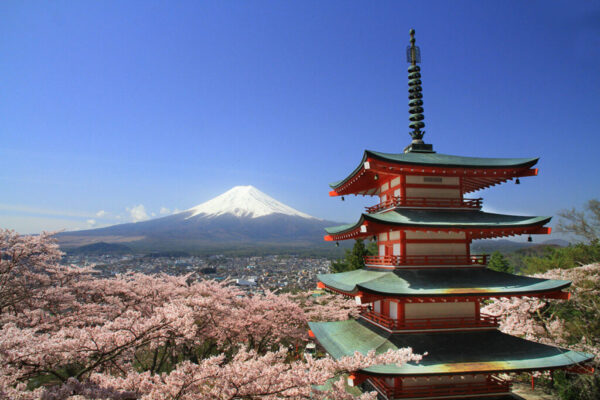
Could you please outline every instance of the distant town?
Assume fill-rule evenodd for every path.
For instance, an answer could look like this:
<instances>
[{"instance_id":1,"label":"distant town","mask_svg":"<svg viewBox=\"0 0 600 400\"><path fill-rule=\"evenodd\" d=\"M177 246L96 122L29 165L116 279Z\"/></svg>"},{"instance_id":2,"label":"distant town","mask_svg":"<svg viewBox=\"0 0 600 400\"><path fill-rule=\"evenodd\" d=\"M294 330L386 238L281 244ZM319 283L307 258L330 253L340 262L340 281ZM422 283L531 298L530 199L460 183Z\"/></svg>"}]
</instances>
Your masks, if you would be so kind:
<instances>
[{"instance_id":1,"label":"distant town","mask_svg":"<svg viewBox=\"0 0 600 400\"><path fill-rule=\"evenodd\" d=\"M316 288L317 281L316 274L328 273L331 263L330 259L289 255L276 255L243 257L219 255L207 256L141 255L128 254L116 255L100 255L79 254L75 255L66 255L62 261L66 264L91 267L96 270L99 276L106 277L133 272L138 272L148 274L165 273L171 275L190 275L190 279L197 280L204 279L227 280L249 292L261 292L265 290L292 291L307 290Z\"/></svg>"}]
</instances>

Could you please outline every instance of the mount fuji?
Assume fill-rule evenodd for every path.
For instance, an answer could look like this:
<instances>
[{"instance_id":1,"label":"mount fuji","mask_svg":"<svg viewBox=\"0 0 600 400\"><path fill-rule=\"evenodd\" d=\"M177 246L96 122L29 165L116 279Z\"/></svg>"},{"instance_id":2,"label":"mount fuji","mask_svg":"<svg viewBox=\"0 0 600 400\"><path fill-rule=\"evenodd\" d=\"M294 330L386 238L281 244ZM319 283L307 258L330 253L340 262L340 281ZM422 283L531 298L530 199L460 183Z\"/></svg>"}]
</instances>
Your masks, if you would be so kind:
<instances>
[{"instance_id":1,"label":"mount fuji","mask_svg":"<svg viewBox=\"0 0 600 400\"><path fill-rule=\"evenodd\" d=\"M239 249L251 249L257 247L280 248L310 248L323 246L324 227L336 225L338 223L320 219L299 211L280 202L252 186L237 186L210 200L181 212L165 217L134 223L129 223L89 230L66 232L57 235L61 247L67 249L95 243L120 243L141 251L197 251Z\"/></svg>"},{"instance_id":2,"label":"mount fuji","mask_svg":"<svg viewBox=\"0 0 600 400\"><path fill-rule=\"evenodd\" d=\"M308 219L316 219L316 218L296 210L276 200L252 186L236 186L228 191L206 202L185 211L191 213L186 219L197 217L211 218L226 215L232 215L241 218L258 218L273 214L278 214L301 217Z\"/></svg>"}]
</instances>

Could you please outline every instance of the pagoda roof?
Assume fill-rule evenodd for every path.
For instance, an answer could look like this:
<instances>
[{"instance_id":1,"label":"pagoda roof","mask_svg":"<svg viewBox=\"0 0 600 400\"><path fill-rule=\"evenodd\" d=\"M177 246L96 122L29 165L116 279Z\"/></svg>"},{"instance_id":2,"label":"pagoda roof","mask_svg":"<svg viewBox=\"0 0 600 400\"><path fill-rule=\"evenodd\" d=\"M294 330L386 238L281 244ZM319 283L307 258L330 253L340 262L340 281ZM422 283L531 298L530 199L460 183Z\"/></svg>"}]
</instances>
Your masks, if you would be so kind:
<instances>
[{"instance_id":1,"label":"pagoda roof","mask_svg":"<svg viewBox=\"0 0 600 400\"><path fill-rule=\"evenodd\" d=\"M546 345L529 341L494 330L460 332L412 333L392 334L361 320L349 320L330 322L312 322L308 325L318 341L335 360L345 356L351 356L357 351L366 355L371 349L379 353L409 347L417 354L426 354L420 362L410 362L400 366L393 364L368 367L360 372L373 375L403 375L407 376L505 372L543 370L568 367L575 364L587 362L593 359L593 355Z\"/></svg>"},{"instance_id":2,"label":"pagoda roof","mask_svg":"<svg viewBox=\"0 0 600 400\"><path fill-rule=\"evenodd\" d=\"M363 269L333 274L321 274L317 276L318 280L331 289L350 295L354 295L360 292L398 297L462 296L472 296L487 297L551 293L559 291L570 286L571 281L544 279L510 274L496 271L485 268L404 268L386 271Z\"/></svg>"},{"instance_id":3,"label":"pagoda roof","mask_svg":"<svg viewBox=\"0 0 600 400\"><path fill-rule=\"evenodd\" d=\"M362 214L358 222L334 227L325 228L326 232L331 236L325 240L340 240L334 236L346 235L350 238L372 235L380 230L396 227L417 228L417 230L442 230L455 229L453 230L488 228L498 229L540 227L550 221L551 217L539 216L523 216L489 213L477 210L427 210L405 209L399 208L381 213L367 214ZM373 223L373 228L361 233L361 225Z\"/></svg>"},{"instance_id":4,"label":"pagoda roof","mask_svg":"<svg viewBox=\"0 0 600 400\"><path fill-rule=\"evenodd\" d=\"M457 166L473 168L499 168L522 167L530 167L536 164L539 158L487 158L449 155L445 154L428 152L387 153L365 150L365 157L371 157L387 161L407 164L445 166Z\"/></svg>"},{"instance_id":5,"label":"pagoda roof","mask_svg":"<svg viewBox=\"0 0 600 400\"><path fill-rule=\"evenodd\" d=\"M365 150L362 160L352 173L342 180L329 184L334 190L333 195L355 193L368 194L365 188L353 190L345 187L351 180L361 178L361 173L366 172L365 163L370 162L390 166L404 167L413 167L403 172L397 168L390 168L391 174L421 174L426 173L431 175L430 167L439 168L432 172L449 176L464 176L463 169L488 170L510 170L494 176L485 176L479 173L478 178L473 178L473 182L468 182L464 189L468 192L476 190L499 183L518 176L528 176L535 173L531 172L523 172L537 163L540 158L487 158L459 156L428 152L387 153ZM420 171L417 167L424 167L428 169ZM377 184L372 181L369 186ZM336 193L339 188L340 192Z\"/></svg>"}]
</instances>

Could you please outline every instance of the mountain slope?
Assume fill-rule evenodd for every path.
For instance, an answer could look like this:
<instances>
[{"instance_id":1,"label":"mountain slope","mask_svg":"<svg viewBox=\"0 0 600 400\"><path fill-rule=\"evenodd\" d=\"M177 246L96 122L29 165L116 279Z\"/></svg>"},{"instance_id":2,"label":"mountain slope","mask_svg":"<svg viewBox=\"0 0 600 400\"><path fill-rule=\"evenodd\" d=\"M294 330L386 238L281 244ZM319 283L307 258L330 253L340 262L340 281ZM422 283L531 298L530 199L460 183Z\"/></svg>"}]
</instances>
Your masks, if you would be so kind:
<instances>
[{"instance_id":1,"label":"mountain slope","mask_svg":"<svg viewBox=\"0 0 600 400\"><path fill-rule=\"evenodd\" d=\"M237 186L213 199L184 211L170 216L141 222L116 225L97 229L62 233L58 236L60 245L67 248L100 242L115 243L126 243L131 247L161 250L187 250L213 248L228 248L240 246L267 245L277 247L310 247L323 244L324 228L338 223L322 220L296 210L276 200L251 186Z\"/></svg>"}]
</instances>

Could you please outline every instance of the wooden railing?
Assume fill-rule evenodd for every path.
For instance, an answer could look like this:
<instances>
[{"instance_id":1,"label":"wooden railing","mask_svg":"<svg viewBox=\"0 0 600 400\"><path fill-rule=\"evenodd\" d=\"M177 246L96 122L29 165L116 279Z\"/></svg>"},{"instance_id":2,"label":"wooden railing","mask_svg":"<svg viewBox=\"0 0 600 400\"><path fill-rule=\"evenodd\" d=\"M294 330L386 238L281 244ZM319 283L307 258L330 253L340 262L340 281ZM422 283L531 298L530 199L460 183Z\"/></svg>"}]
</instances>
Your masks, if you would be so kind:
<instances>
[{"instance_id":1,"label":"wooden railing","mask_svg":"<svg viewBox=\"0 0 600 400\"><path fill-rule=\"evenodd\" d=\"M399 330L399 321L385 316L379 313L375 312L371 310L367 307L361 307L360 316L366 319L376 323L387 328L391 330Z\"/></svg>"},{"instance_id":2,"label":"wooden railing","mask_svg":"<svg viewBox=\"0 0 600 400\"><path fill-rule=\"evenodd\" d=\"M494 327L499 327L498 317L488 315L484 314L480 314L479 318L471 317L437 318L431 318L411 319L399 320L393 319L368 309L367 307L362 307L360 314L363 318L385 327L391 330L417 330L440 329L467 328Z\"/></svg>"},{"instance_id":3,"label":"wooden railing","mask_svg":"<svg viewBox=\"0 0 600 400\"><path fill-rule=\"evenodd\" d=\"M374 213L385 209L399 207L412 207L419 208L423 207L432 208L457 208L480 209L482 206L482 198L472 199L459 199L437 198L408 197L403 198L395 196L374 206L366 207L367 213Z\"/></svg>"},{"instance_id":4,"label":"wooden railing","mask_svg":"<svg viewBox=\"0 0 600 400\"><path fill-rule=\"evenodd\" d=\"M416 255L394 256L365 256L364 259L366 265L380 266L406 266L429 265L487 265L488 255L486 254L468 256L460 255Z\"/></svg>"},{"instance_id":5,"label":"wooden railing","mask_svg":"<svg viewBox=\"0 0 600 400\"><path fill-rule=\"evenodd\" d=\"M488 376L485 382L453 383L433 385L406 386L403 388L389 386L383 378L371 376L369 379L374 386L383 393L389 399L416 398L423 397L446 396L469 395L500 393L506 393L510 391L511 383L501 379L494 376Z\"/></svg>"}]
</instances>

